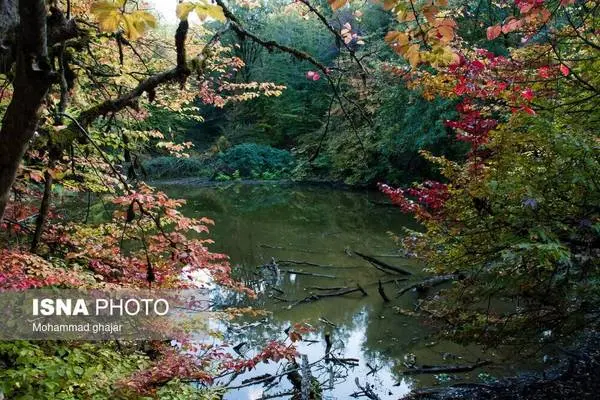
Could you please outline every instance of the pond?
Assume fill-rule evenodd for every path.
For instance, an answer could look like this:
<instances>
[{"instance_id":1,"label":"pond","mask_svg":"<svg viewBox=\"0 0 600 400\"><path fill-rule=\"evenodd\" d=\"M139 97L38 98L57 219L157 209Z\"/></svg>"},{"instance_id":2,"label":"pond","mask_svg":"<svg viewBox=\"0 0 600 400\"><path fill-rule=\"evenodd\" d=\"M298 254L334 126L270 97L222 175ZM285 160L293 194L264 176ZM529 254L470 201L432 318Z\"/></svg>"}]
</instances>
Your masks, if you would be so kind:
<instances>
[{"instance_id":1,"label":"pond","mask_svg":"<svg viewBox=\"0 0 600 400\"><path fill-rule=\"evenodd\" d=\"M270 312L267 317L237 321L222 332L226 340L233 345L245 343L239 350L250 354L270 339L283 339L287 336L286 329L295 323L307 323L314 329L298 343L299 353L307 355L309 363L315 363L311 374L320 381L324 399L348 399L359 390L355 378L363 385L368 382L381 399L397 399L415 387L451 380L454 376L403 376L402 371L415 360L419 365L464 364L496 357L476 347L463 347L453 343L436 340L428 323L414 316L417 293L409 292L397 298L396 293L408 284L405 276L389 274L378 269L354 253L361 253L414 273L411 282L418 279L422 269L418 263L399 254L395 239L405 228L418 229L418 224L389 204L380 193L369 191L351 191L322 186L229 183L224 185L210 186L190 183L160 185L172 198L186 198L185 215L197 217L206 216L216 221L210 236L216 241L211 250L229 255L239 277L258 292L258 298L235 305L250 305ZM256 369L228 382L229 386L244 386L227 394L226 399L260 399L289 391L292 386L284 376L266 384L242 385L242 381L266 374L277 375L282 373L282 365L261 363ZM359 291L345 295L296 304L300 300L315 293L329 293L322 288L356 288L359 284L366 296ZM391 302L385 303L377 291L380 279ZM330 336L332 344L331 357L324 361L326 349L325 334ZM476 379L483 370L478 370L455 379ZM279 274L261 266L274 262L279 266ZM485 371L496 374L512 373L505 368Z\"/></svg>"}]
</instances>

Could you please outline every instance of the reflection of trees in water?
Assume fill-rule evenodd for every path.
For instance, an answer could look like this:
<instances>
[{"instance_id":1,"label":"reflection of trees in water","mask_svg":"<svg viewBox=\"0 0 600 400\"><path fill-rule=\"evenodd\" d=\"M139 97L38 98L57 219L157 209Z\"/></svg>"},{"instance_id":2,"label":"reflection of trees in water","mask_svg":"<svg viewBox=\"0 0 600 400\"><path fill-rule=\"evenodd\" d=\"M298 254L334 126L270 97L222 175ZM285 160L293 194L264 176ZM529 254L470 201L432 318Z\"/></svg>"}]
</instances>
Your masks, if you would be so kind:
<instances>
[{"instance_id":1,"label":"reflection of trees in water","mask_svg":"<svg viewBox=\"0 0 600 400\"><path fill-rule=\"evenodd\" d=\"M191 211L204 211L208 213L227 213L241 216L274 219L283 224L320 224L314 228L321 231L331 227L337 227L343 230L365 229L380 234L380 222L386 219L385 215L393 215L399 219L400 213L396 210L373 203L383 200L383 196L376 192L363 192L339 190L326 187L320 187L268 184L253 185L232 183L232 184L208 187L194 186L169 186L164 189L174 198L186 198L189 204L183 209ZM409 222L409 218L404 218L404 225Z\"/></svg>"},{"instance_id":2,"label":"reflection of trees in water","mask_svg":"<svg viewBox=\"0 0 600 400\"><path fill-rule=\"evenodd\" d=\"M331 335L334 350L343 354L347 357L356 357L373 365L391 365L401 361L406 353L411 351L417 342L422 342L428 330L414 318L398 315L391 307L380 304L374 298L375 304L365 304L354 299L339 298L329 299L307 304L302 304L287 310L287 303L280 303L262 294L256 301L233 303L234 298L228 298L229 304L244 306L251 304L255 307L270 311L272 315L257 322L256 318L238 318L225 334L227 340L234 345L245 341L255 352L269 340L286 338L285 330L294 323L307 322L316 329L307 338L320 341L317 346L324 349L325 345L324 338L326 333ZM335 323L337 327L332 327L318 320L321 316ZM358 345L349 342L359 340Z\"/></svg>"}]
</instances>

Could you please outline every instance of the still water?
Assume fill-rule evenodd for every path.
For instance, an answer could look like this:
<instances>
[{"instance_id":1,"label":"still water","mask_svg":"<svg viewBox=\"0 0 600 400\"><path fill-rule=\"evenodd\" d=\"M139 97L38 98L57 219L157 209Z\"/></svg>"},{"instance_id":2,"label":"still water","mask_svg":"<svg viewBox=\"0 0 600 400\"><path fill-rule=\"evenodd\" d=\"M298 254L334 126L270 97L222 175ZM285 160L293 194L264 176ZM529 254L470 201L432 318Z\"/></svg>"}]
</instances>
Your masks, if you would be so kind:
<instances>
[{"instance_id":1,"label":"still water","mask_svg":"<svg viewBox=\"0 0 600 400\"><path fill-rule=\"evenodd\" d=\"M285 329L298 322L310 324L314 331L303 336L298 348L314 364L311 375L320 381L324 399L348 399L359 390L355 382L357 377L361 385L370 384L381 399L397 399L415 387L434 384L451 379L477 379L479 372L496 373L492 368L459 376L403 376L402 372L410 362L433 365L471 363L483 358L492 359L496 355L483 353L481 349L436 340L428 323L411 315L418 301L417 294L410 292L396 299L397 291L418 279L422 266L398 253L395 237L403 234L405 228L419 229L416 223L389 205L380 193L367 191L350 191L320 186L231 183L217 186L189 185L160 185L171 197L187 199L184 214L196 217L206 216L216 221L210 236L216 241L211 250L228 254L237 274L259 293L258 299L239 303L270 311L267 317L240 320L223 330L224 339L233 345L245 343L240 352L251 355L268 340L286 338ZM268 397L290 391L292 386L284 374L272 382L247 386L227 393L227 400L291 397ZM354 254L355 250L414 273L410 281L393 280L404 276L386 274ZM295 305L294 303L314 293L322 293L319 288L341 287L354 288L359 284L367 292L366 297L359 292ZM228 382L228 386L240 386L244 380L265 374L277 375L283 372L281 363L261 364L256 369ZM324 361L326 334L330 335L334 360ZM385 282L384 289L391 301L386 304L378 293L377 282ZM260 267L274 261L279 265L280 273ZM350 363L338 361L344 359L356 359Z\"/></svg>"}]
</instances>

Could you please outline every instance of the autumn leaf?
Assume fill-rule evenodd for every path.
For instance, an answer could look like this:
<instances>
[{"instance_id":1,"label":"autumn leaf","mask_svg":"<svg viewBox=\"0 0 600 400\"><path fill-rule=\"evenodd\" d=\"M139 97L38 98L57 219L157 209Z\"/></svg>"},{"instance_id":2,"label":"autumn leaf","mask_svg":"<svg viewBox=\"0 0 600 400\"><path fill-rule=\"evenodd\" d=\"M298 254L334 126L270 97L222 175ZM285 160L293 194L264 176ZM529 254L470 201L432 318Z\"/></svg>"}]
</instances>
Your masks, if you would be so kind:
<instances>
[{"instance_id":1,"label":"autumn leaf","mask_svg":"<svg viewBox=\"0 0 600 400\"><path fill-rule=\"evenodd\" d=\"M302 337L300 333L293 331L292 330L289 334L290 340L293 342L297 342L302 340Z\"/></svg>"},{"instance_id":2,"label":"autumn leaf","mask_svg":"<svg viewBox=\"0 0 600 400\"><path fill-rule=\"evenodd\" d=\"M432 5L427 5L422 8L422 12L426 19L429 23L434 23L438 12L438 8Z\"/></svg>"},{"instance_id":3,"label":"autumn leaf","mask_svg":"<svg viewBox=\"0 0 600 400\"><path fill-rule=\"evenodd\" d=\"M570 70L569 67L563 64L560 65L560 70L563 76L568 76L570 74Z\"/></svg>"},{"instance_id":4,"label":"autumn leaf","mask_svg":"<svg viewBox=\"0 0 600 400\"><path fill-rule=\"evenodd\" d=\"M211 18L223 22L226 20L225 16L221 7L217 5L207 4L199 4L195 9L196 13L202 21L207 18Z\"/></svg>"},{"instance_id":5,"label":"autumn leaf","mask_svg":"<svg viewBox=\"0 0 600 400\"><path fill-rule=\"evenodd\" d=\"M178 3L176 10L176 15L178 19L183 20L187 20L188 17L190 13L191 12L195 9L196 5L192 3L186 2L182 3Z\"/></svg>"},{"instance_id":6,"label":"autumn leaf","mask_svg":"<svg viewBox=\"0 0 600 400\"><path fill-rule=\"evenodd\" d=\"M328 0L328 2L334 11L339 9L344 6L348 3L348 0Z\"/></svg>"},{"instance_id":7,"label":"autumn leaf","mask_svg":"<svg viewBox=\"0 0 600 400\"><path fill-rule=\"evenodd\" d=\"M29 173L29 178L38 183L40 183L44 181L44 176L42 172L38 170L30 170Z\"/></svg>"},{"instance_id":8,"label":"autumn leaf","mask_svg":"<svg viewBox=\"0 0 600 400\"><path fill-rule=\"evenodd\" d=\"M419 63L421 59L420 50L419 52L420 48L419 44L412 44L408 49L405 55L405 57L413 68L417 66Z\"/></svg>"},{"instance_id":9,"label":"autumn leaf","mask_svg":"<svg viewBox=\"0 0 600 400\"><path fill-rule=\"evenodd\" d=\"M409 43L409 38L407 34L403 32L395 31L391 31L386 34L384 40L389 43L392 48L397 54L402 55L406 52L407 47Z\"/></svg>"},{"instance_id":10,"label":"autumn leaf","mask_svg":"<svg viewBox=\"0 0 600 400\"><path fill-rule=\"evenodd\" d=\"M516 30L521 27L522 23L521 21L515 18L511 18L503 25L501 29L502 33L507 34Z\"/></svg>"},{"instance_id":11,"label":"autumn leaf","mask_svg":"<svg viewBox=\"0 0 600 400\"><path fill-rule=\"evenodd\" d=\"M109 32L115 32L121 27L123 28L125 35L128 39L135 40L142 36L148 30L156 27L156 17L147 11L139 10L129 13L123 11L124 0L111 1L109 0L102 0L94 3L91 8L91 11L95 16L98 21L101 30Z\"/></svg>"},{"instance_id":12,"label":"autumn leaf","mask_svg":"<svg viewBox=\"0 0 600 400\"><path fill-rule=\"evenodd\" d=\"M499 25L495 25L487 28L486 35L488 40L493 40L499 36L502 32L502 27Z\"/></svg>"},{"instance_id":13,"label":"autumn leaf","mask_svg":"<svg viewBox=\"0 0 600 400\"><path fill-rule=\"evenodd\" d=\"M394 8L397 4L397 0L384 0L384 10L388 11Z\"/></svg>"},{"instance_id":14,"label":"autumn leaf","mask_svg":"<svg viewBox=\"0 0 600 400\"><path fill-rule=\"evenodd\" d=\"M208 18L214 19L218 21L224 22L226 18L222 9L219 5L211 4L205 1L198 2L184 2L177 5L176 12L176 16L181 20L187 20L191 12L195 12L199 19L203 21Z\"/></svg>"}]
</instances>

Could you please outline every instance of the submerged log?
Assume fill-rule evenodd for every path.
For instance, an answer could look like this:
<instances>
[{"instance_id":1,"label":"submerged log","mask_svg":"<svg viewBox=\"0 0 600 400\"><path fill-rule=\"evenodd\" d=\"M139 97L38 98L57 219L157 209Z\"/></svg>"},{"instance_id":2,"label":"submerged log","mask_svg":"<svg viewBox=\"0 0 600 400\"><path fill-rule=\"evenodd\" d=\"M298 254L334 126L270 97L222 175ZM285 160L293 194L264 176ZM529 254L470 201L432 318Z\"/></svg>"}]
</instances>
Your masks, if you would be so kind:
<instances>
[{"instance_id":1,"label":"submerged log","mask_svg":"<svg viewBox=\"0 0 600 400\"><path fill-rule=\"evenodd\" d=\"M381 280L379 280L378 285L378 291L384 302L389 302L390 300L387 296L384 290Z\"/></svg>"},{"instance_id":2,"label":"submerged log","mask_svg":"<svg viewBox=\"0 0 600 400\"><path fill-rule=\"evenodd\" d=\"M404 375L432 374L449 373L453 373L470 372L478 368L491 364L490 361L485 360L483 361L479 361L473 364L463 365L432 366L426 365L419 367L412 368L408 369L403 372Z\"/></svg>"},{"instance_id":3,"label":"submerged log","mask_svg":"<svg viewBox=\"0 0 600 400\"><path fill-rule=\"evenodd\" d=\"M403 275L412 275L412 273L399 267L391 265L375 258L355 251L354 254L355 254L367 261L372 265L377 268L381 270L387 271L391 271Z\"/></svg>"},{"instance_id":4,"label":"submerged log","mask_svg":"<svg viewBox=\"0 0 600 400\"><path fill-rule=\"evenodd\" d=\"M368 295L366 291L359 285L357 283L357 287L353 289L342 290L326 293L312 294L302 299L297 301L289 306L287 307L290 309L295 306L304 303L308 303L320 300L324 298L333 297L338 297L357 292L361 292L364 297Z\"/></svg>"},{"instance_id":5,"label":"submerged log","mask_svg":"<svg viewBox=\"0 0 600 400\"><path fill-rule=\"evenodd\" d=\"M361 268L361 266L345 266L326 264L320 264L312 262L301 260L278 260L278 263L284 265L288 264L299 265L304 265L308 267L313 267L329 269L331 268L346 269L357 268Z\"/></svg>"},{"instance_id":6,"label":"submerged log","mask_svg":"<svg viewBox=\"0 0 600 400\"><path fill-rule=\"evenodd\" d=\"M330 326L334 328L337 328L337 325L326 318L325 317L321 317L320 316L319 321Z\"/></svg>"},{"instance_id":7,"label":"submerged log","mask_svg":"<svg viewBox=\"0 0 600 400\"><path fill-rule=\"evenodd\" d=\"M337 279L337 277L333 275L315 273L293 270L279 270L283 273L301 275L317 277L326 278Z\"/></svg>"},{"instance_id":8,"label":"submerged log","mask_svg":"<svg viewBox=\"0 0 600 400\"><path fill-rule=\"evenodd\" d=\"M413 289L421 290L425 290L430 288L444 283L450 281L456 280L461 277L457 274L453 274L449 275L443 275L430 278L414 284L408 286L402 289L398 293L398 297L409 291Z\"/></svg>"},{"instance_id":9,"label":"submerged log","mask_svg":"<svg viewBox=\"0 0 600 400\"><path fill-rule=\"evenodd\" d=\"M306 290L314 290L325 291L344 290L349 288L347 286L335 287L327 287L313 286L309 286L304 289Z\"/></svg>"}]
</instances>

